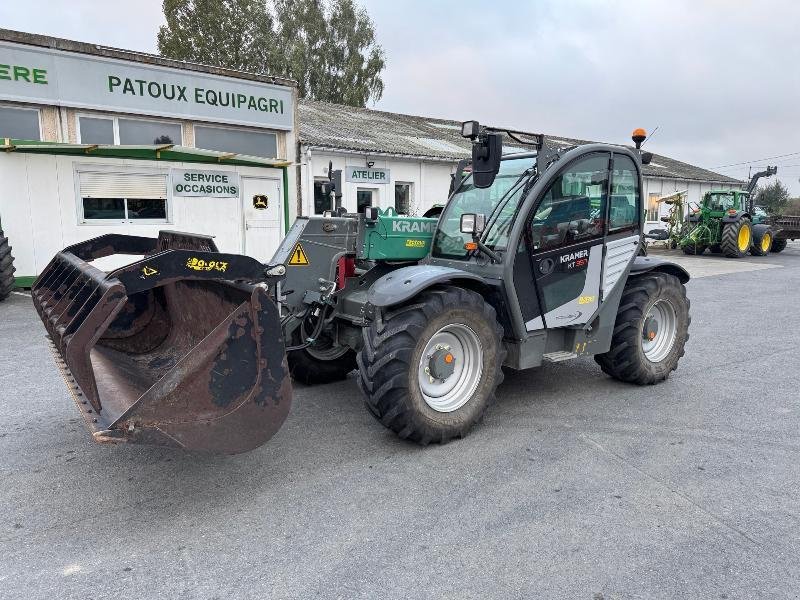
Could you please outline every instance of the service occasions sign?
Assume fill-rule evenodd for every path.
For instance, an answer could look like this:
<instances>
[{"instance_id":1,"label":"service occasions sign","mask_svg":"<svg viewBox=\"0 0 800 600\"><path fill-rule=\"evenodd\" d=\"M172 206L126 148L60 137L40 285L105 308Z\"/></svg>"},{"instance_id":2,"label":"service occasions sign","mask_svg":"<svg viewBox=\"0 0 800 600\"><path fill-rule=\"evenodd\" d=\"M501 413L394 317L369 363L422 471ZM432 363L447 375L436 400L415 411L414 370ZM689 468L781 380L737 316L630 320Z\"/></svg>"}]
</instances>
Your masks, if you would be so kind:
<instances>
[{"instance_id":1,"label":"service occasions sign","mask_svg":"<svg viewBox=\"0 0 800 600\"><path fill-rule=\"evenodd\" d=\"M294 111L291 88L152 65L4 42L0 42L0 100L8 100L195 120L227 123L287 130L292 128Z\"/></svg>"},{"instance_id":2,"label":"service occasions sign","mask_svg":"<svg viewBox=\"0 0 800 600\"><path fill-rule=\"evenodd\" d=\"M196 197L238 197L240 188L239 173L229 171L194 170L175 169L171 170L171 184L173 196Z\"/></svg>"}]
</instances>

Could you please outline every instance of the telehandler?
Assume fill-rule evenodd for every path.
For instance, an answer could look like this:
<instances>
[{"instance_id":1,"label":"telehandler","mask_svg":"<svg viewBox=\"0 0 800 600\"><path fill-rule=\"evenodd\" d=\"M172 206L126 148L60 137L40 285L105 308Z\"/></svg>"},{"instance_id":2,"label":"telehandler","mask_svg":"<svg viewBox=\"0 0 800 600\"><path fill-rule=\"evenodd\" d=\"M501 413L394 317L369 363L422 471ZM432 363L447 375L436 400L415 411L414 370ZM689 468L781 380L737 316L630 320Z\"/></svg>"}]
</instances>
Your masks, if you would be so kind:
<instances>
[{"instance_id":1,"label":"telehandler","mask_svg":"<svg viewBox=\"0 0 800 600\"><path fill-rule=\"evenodd\" d=\"M96 441L144 443L236 454L266 443L286 419L292 398L291 377L308 384L341 379L354 369L368 409L386 428L423 445L464 436L488 408L503 377L502 367L521 369L592 355L606 374L623 381L647 386L666 379L684 353L690 319L685 286L690 276L679 266L663 260L638 256L643 226L641 163L650 157L638 150L645 133L637 129L636 148L605 144L552 148L542 135L526 134L532 151L502 156L503 135L520 135L464 122L462 134L472 140L472 168L460 176L439 219L406 217L368 206L362 214L349 214L339 207L319 216L299 217L267 265L246 256L218 252L210 237L163 231L157 239L111 234L68 247L57 255L32 287L33 301L53 342L55 357ZM96 269L90 261L113 254L143 255L141 259L109 273Z\"/></svg>"}]
</instances>

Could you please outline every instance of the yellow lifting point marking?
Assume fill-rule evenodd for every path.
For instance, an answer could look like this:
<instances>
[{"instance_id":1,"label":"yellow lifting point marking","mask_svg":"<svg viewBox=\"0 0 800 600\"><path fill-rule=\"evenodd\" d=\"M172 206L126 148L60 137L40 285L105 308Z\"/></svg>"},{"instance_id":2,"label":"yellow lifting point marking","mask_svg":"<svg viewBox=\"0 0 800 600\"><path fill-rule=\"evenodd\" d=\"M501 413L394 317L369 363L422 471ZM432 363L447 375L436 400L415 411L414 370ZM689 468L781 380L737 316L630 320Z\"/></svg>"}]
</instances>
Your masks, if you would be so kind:
<instances>
[{"instance_id":1,"label":"yellow lifting point marking","mask_svg":"<svg viewBox=\"0 0 800 600\"><path fill-rule=\"evenodd\" d=\"M310 264L306 254L303 249L300 243L297 243L292 253L288 264L292 266L307 266Z\"/></svg>"}]
</instances>

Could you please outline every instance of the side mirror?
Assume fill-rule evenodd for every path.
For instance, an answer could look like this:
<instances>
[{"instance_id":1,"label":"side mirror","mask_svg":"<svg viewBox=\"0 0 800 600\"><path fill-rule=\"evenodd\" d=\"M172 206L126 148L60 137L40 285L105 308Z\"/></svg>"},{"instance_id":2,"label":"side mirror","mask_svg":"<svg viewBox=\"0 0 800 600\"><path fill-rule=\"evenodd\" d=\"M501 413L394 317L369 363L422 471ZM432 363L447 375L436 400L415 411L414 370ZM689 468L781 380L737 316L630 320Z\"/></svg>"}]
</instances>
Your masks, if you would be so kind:
<instances>
[{"instance_id":1,"label":"side mirror","mask_svg":"<svg viewBox=\"0 0 800 600\"><path fill-rule=\"evenodd\" d=\"M460 229L461 233L470 234L476 236L482 234L485 229L486 218L485 214L479 213L465 213L461 215L460 222Z\"/></svg>"},{"instance_id":2,"label":"side mirror","mask_svg":"<svg viewBox=\"0 0 800 600\"><path fill-rule=\"evenodd\" d=\"M649 165L651 162L653 157L653 153L649 152L642 152L641 155L641 161L643 165Z\"/></svg>"},{"instance_id":3,"label":"side mirror","mask_svg":"<svg viewBox=\"0 0 800 600\"><path fill-rule=\"evenodd\" d=\"M502 134L498 133L486 132L473 141L472 152L472 166L473 182L476 188L487 188L491 186L499 170L502 153Z\"/></svg>"},{"instance_id":4,"label":"side mirror","mask_svg":"<svg viewBox=\"0 0 800 600\"><path fill-rule=\"evenodd\" d=\"M378 219L379 213L378 207L371 206L367 206L364 210L364 216L365 220L370 221L375 221Z\"/></svg>"}]
</instances>

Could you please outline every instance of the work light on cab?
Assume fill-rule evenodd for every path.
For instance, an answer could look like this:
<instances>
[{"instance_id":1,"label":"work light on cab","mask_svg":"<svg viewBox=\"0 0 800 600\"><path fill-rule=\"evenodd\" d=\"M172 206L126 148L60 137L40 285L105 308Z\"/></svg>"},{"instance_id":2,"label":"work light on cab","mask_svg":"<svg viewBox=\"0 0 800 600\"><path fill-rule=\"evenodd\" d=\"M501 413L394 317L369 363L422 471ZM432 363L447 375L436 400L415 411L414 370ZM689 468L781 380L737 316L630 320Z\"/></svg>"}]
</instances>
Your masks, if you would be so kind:
<instances>
[{"instance_id":1,"label":"work light on cab","mask_svg":"<svg viewBox=\"0 0 800 600\"><path fill-rule=\"evenodd\" d=\"M477 138L480 132L480 127L479 122L475 120L467 121L462 123L461 133L463 137L473 139Z\"/></svg>"}]
</instances>

